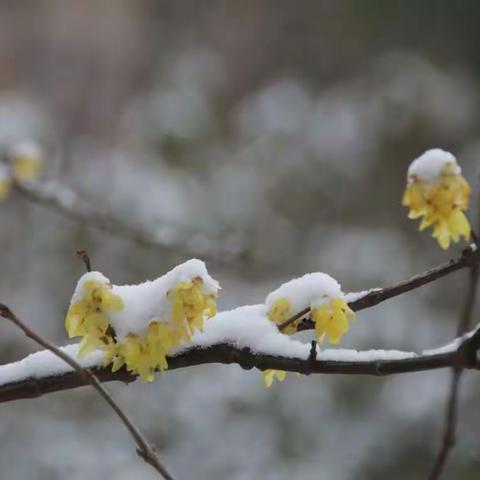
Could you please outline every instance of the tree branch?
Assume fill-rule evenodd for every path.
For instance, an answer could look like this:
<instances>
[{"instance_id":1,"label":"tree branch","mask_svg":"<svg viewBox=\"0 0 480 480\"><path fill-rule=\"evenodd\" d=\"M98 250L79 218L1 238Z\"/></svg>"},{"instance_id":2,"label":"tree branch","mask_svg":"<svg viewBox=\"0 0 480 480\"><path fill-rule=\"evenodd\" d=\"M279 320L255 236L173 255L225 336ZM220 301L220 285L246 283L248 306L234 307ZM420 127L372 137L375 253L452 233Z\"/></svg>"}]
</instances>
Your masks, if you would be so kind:
<instances>
[{"instance_id":1,"label":"tree branch","mask_svg":"<svg viewBox=\"0 0 480 480\"><path fill-rule=\"evenodd\" d=\"M461 256L455 259L452 259L425 272L414 276L393 286L370 290L367 294L349 303L350 308L355 311L358 311L375 306L385 301L423 286L458 270L478 265L480 261L480 251L474 242L463 250ZM305 308L278 326L281 331L292 323L310 313L310 308ZM306 319L298 326L298 331L310 329L314 326L311 319Z\"/></svg>"},{"instance_id":2,"label":"tree branch","mask_svg":"<svg viewBox=\"0 0 480 480\"><path fill-rule=\"evenodd\" d=\"M441 476L445 466L449 454L451 450L455 445L458 413L458 398L460 390L461 379L464 369L462 362L455 362L452 368L452 374L445 417L444 430L441 446L436 458L429 476L429 480L438 480ZM479 279L479 265L476 263L470 265L468 287L464 305L457 326L457 336L461 336L467 331L471 324L477 292ZM472 236L478 247L478 239L474 233Z\"/></svg>"},{"instance_id":3,"label":"tree branch","mask_svg":"<svg viewBox=\"0 0 480 480\"><path fill-rule=\"evenodd\" d=\"M144 461L150 465L166 480L175 480L174 478L161 463L154 450L149 444L140 431L133 423L115 401L108 391L94 373L88 369L84 369L77 361L46 339L34 331L22 321L5 305L0 303L0 315L9 320L22 330L26 336L30 338L51 352L71 367L76 375L80 378L83 384L90 384L114 411L124 424L137 445L137 453Z\"/></svg>"},{"instance_id":4,"label":"tree branch","mask_svg":"<svg viewBox=\"0 0 480 480\"><path fill-rule=\"evenodd\" d=\"M91 272L92 271L90 258L86 250L82 249L77 249L76 254L83 262L85 266L87 272Z\"/></svg>"},{"instance_id":5,"label":"tree branch","mask_svg":"<svg viewBox=\"0 0 480 480\"><path fill-rule=\"evenodd\" d=\"M480 370L480 364L476 356L480 340L480 329L473 335L464 337L459 342L458 348L440 353L428 353L400 359L390 359L380 356L367 361L351 360L330 360L321 358L322 352L318 352L316 360L310 355L304 359L271 355L253 352L248 348L241 348L228 344L222 343L203 348L195 347L169 358L169 370L209 364L237 364L245 369L256 368L260 370L274 369L305 374L338 374L382 376L433 370L453 366L458 361L464 368ZM0 385L0 403L26 398L35 398L48 393L80 387L87 383L79 371L69 372L36 378L29 378ZM109 366L105 367L99 366L91 369L101 382L118 381L126 383L134 381L137 377L129 373L123 368L113 374Z\"/></svg>"}]
</instances>

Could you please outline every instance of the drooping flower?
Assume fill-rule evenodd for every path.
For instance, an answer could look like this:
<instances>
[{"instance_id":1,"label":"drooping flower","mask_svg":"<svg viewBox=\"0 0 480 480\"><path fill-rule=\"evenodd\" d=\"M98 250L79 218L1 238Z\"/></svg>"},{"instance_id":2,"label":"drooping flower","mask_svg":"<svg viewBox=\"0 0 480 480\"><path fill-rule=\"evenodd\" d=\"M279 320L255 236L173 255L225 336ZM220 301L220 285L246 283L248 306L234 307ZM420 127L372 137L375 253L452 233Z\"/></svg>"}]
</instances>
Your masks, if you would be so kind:
<instances>
[{"instance_id":1,"label":"drooping flower","mask_svg":"<svg viewBox=\"0 0 480 480\"><path fill-rule=\"evenodd\" d=\"M293 316L292 309L290 302L287 298L283 297L275 301L269 309L267 313L268 318L279 326ZM282 332L288 335L290 335L296 332L301 319L298 319L282 329Z\"/></svg>"},{"instance_id":2,"label":"drooping flower","mask_svg":"<svg viewBox=\"0 0 480 480\"><path fill-rule=\"evenodd\" d=\"M113 372L124 366L129 371L140 376L143 381L152 381L157 370L163 371L168 368L167 356L172 354L175 348L185 341L190 341L194 332L203 329L204 320L216 314L215 301L219 287L217 282L209 276L204 264L201 260L192 259L178 266L160 278L137 285L111 285L108 279L98 272L87 273L78 282L66 320L66 327L70 336L83 336L78 354L84 355L96 348L104 350L104 365L112 365Z\"/></svg>"},{"instance_id":3,"label":"drooping flower","mask_svg":"<svg viewBox=\"0 0 480 480\"><path fill-rule=\"evenodd\" d=\"M281 370L268 369L263 372L263 379L265 387L270 388L272 385L275 378L279 381L281 382L285 380L287 374L286 372Z\"/></svg>"},{"instance_id":4,"label":"drooping flower","mask_svg":"<svg viewBox=\"0 0 480 480\"><path fill-rule=\"evenodd\" d=\"M43 153L40 147L36 143L29 141L23 141L15 144L11 147L7 154L9 160L12 166L14 178L20 182L30 181L36 179L39 175L43 166Z\"/></svg>"},{"instance_id":5,"label":"drooping flower","mask_svg":"<svg viewBox=\"0 0 480 480\"><path fill-rule=\"evenodd\" d=\"M291 304L287 298L280 298L272 304L267 313L268 318L278 326L290 318L292 314ZM283 381L286 377L286 372L281 370L268 369L263 372L263 378L264 384L267 388L271 387L275 378L280 381ZM282 332L288 335L292 335L297 331L298 325L301 319L299 319L283 329Z\"/></svg>"},{"instance_id":6,"label":"drooping flower","mask_svg":"<svg viewBox=\"0 0 480 480\"><path fill-rule=\"evenodd\" d=\"M112 292L112 286L106 277L98 272L90 272L84 275L79 283L72 299L72 302L66 316L65 325L67 331L70 338L77 336L83 337L79 349L79 356L84 356L96 348L101 349L106 349L112 344L113 340L112 336L109 332L109 313L121 311L124 307L122 299Z\"/></svg>"},{"instance_id":7,"label":"drooping flower","mask_svg":"<svg viewBox=\"0 0 480 480\"><path fill-rule=\"evenodd\" d=\"M443 249L447 249L452 241L457 243L462 236L468 241L471 233L469 222L463 212L468 209L469 204L470 188L468 182L461 176L461 170L454 156L450 153L440 149L433 149L427 151L411 163L408 172L408 183L403 197L402 204L410 209L408 218L415 219L423 216L419 229L423 230L431 226L433 227L433 235Z\"/></svg>"},{"instance_id":8,"label":"drooping flower","mask_svg":"<svg viewBox=\"0 0 480 480\"><path fill-rule=\"evenodd\" d=\"M172 313L174 326L174 330L178 338L178 343L183 340L189 341L195 330L203 331L203 327L205 318L210 318L216 314L216 306L215 302L216 294L204 294L201 287L203 282L202 278L197 277L190 281L184 281L178 283L166 294L172 304Z\"/></svg>"},{"instance_id":9,"label":"drooping flower","mask_svg":"<svg viewBox=\"0 0 480 480\"><path fill-rule=\"evenodd\" d=\"M329 342L333 344L338 344L341 340L343 336L349 329L349 321L354 320L355 315L343 298L333 298L325 301L317 306L312 304L311 312L312 318L315 324L315 338L320 344L326 336Z\"/></svg>"},{"instance_id":10,"label":"drooping flower","mask_svg":"<svg viewBox=\"0 0 480 480\"><path fill-rule=\"evenodd\" d=\"M337 344L348 330L350 321L354 319L355 315L346 302L345 297L338 282L328 275L323 273L311 273L286 283L268 295L265 304L268 318L278 326L302 310L310 308L311 317L315 324L315 339L320 343L326 337L330 343ZM271 386L274 379L284 380L286 372L275 370L267 370L263 372L264 382L267 387ZM296 332L302 319L299 318L282 329L282 333L290 335Z\"/></svg>"},{"instance_id":11,"label":"drooping flower","mask_svg":"<svg viewBox=\"0 0 480 480\"><path fill-rule=\"evenodd\" d=\"M12 173L9 167L5 163L0 163L0 201L5 200L9 196L12 189Z\"/></svg>"},{"instance_id":12,"label":"drooping flower","mask_svg":"<svg viewBox=\"0 0 480 480\"><path fill-rule=\"evenodd\" d=\"M130 332L118 341L117 347L111 351L106 359L106 364L113 362L112 371L119 370L124 364L127 370L140 376L143 381L153 381L156 370L165 371L168 367L167 356L172 353L173 349L185 341L190 341L195 330L203 331L204 320L216 314L215 293L204 293L202 289L203 281L202 277L194 277L191 281L179 281L170 289L166 293L163 303L170 304L170 312L166 312L164 319L155 319L150 321L145 334Z\"/></svg>"},{"instance_id":13,"label":"drooping flower","mask_svg":"<svg viewBox=\"0 0 480 480\"><path fill-rule=\"evenodd\" d=\"M119 342L114 352L112 370L115 371L125 365L128 371L138 374L143 381L153 381L157 369L163 372L168 368L166 357L176 345L172 329L167 325L161 322L154 321L149 325L147 334L143 338L136 334L130 334ZM108 358L105 363L109 363Z\"/></svg>"}]
</instances>

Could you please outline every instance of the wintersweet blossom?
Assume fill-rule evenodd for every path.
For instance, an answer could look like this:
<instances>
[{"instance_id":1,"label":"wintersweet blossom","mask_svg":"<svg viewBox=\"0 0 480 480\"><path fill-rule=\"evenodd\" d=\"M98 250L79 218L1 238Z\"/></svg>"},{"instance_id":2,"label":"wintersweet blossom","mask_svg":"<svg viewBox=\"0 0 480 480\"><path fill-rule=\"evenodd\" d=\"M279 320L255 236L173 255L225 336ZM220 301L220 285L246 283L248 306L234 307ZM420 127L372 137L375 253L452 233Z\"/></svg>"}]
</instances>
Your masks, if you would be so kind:
<instances>
[{"instance_id":1,"label":"wintersweet blossom","mask_svg":"<svg viewBox=\"0 0 480 480\"><path fill-rule=\"evenodd\" d=\"M315 338L320 344L326 337L330 343L335 344L339 343L343 336L348 330L349 324L355 317L354 312L350 309L340 286L336 280L324 273L311 273L286 283L268 295L265 304L268 319L277 324L281 324L305 308L310 308L312 320L315 324ZM271 386L275 378L281 381L285 380L286 372L275 370L267 370L263 372L264 383L267 387ZM295 334L302 319L297 319L281 331L288 335Z\"/></svg>"},{"instance_id":2,"label":"wintersweet blossom","mask_svg":"<svg viewBox=\"0 0 480 480\"><path fill-rule=\"evenodd\" d=\"M202 279L198 277L188 282L178 282L167 294L167 298L171 303L171 315L173 322L169 323L161 320L154 320L148 326L146 334L142 336L131 332L118 343L118 348L113 351L113 372L125 365L128 371L138 374L143 381L153 381L156 369L163 372L168 368L167 355L184 341L190 341L195 330L203 331L204 319L213 317L216 313L215 294L204 294L201 289ZM109 363L108 358L105 363Z\"/></svg>"},{"instance_id":3,"label":"wintersweet blossom","mask_svg":"<svg viewBox=\"0 0 480 480\"><path fill-rule=\"evenodd\" d=\"M124 366L129 371L140 376L143 381L152 381L156 370L165 371L168 367L167 356L173 353L176 347L191 340L194 332L203 330L204 321L217 313L215 301L219 287L217 282L209 276L204 264L201 260L192 259L178 266L160 278L137 285L112 286L107 278L98 272L87 273L78 282L66 320L67 330L70 336L83 336L79 352L82 356L96 348L104 351L104 365L111 364L113 372Z\"/></svg>"},{"instance_id":4,"label":"wintersweet blossom","mask_svg":"<svg viewBox=\"0 0 480 480\"><path fill-rule=\"evenodd\" d=\"M29 141L24 141L14 144L9 150L7 155L13 169L13 175L16 180L20 182L29 181L36 179L42 170L43 164L43 152L37 144Z\"/></svg>"},{"instance_id":5,"label":"wintersweet blossom","mask_svg":"<svg viewBox=\"0 0 480 480\"><path fill-rule=\"evenodd\" d=\"M287 373L286 372L281 370L268 369L263 372L263 378L264 384L267 388L271 387L275 378L279 381L284 381L286 377Z\"/></svg>"},{"instance_id":6,"label":"wintersweet blossom","mask_svg":"<svg viewBox=\"0 0 480 480\"><path fill-rule=\"evenodd\" d=\"M196 330L203 331L203 324L206 317L210 318L216 314L215 294L206 295L202 293L201 287L203 282L200 277L196 277L191 281L178 283L166 294L172 303L172 312L175 329L178 339L178 343L182 340L191 340L192 333Z\"/></svg>"},{"instance_id":7,"label":"wintersweet blossom","mask_svg":"<svg viewBox=\"0 0 480 480\"><path fill-rule=\"evenodd\" d=\"M9 168L6 164L0 163L0 202L8 198L12 188L12 179L11 172Z\"/></svg>"},{"instance_id":8,"label":"wintersweet blossom","mask_svg":"<svg viewBox=\"0 0 480 480\"><path fill-rule=\"evenodd\" d=\"M70 338L77 336L83 336L79 349L79 356L84 356L96 348L104 349L110 346L113 342L112 334L108 332L109 328L109 312L121 311L123 308L123 301L119 296L112 293L112 286L108 279L98 272L90 272L82 278L82 282L78 285L66 317L65 326Z\"/></svg>"},{"instance_id":9,"label":"wintersweet blossom","mask_svg":"<svg viewBox=\"0 0 480 480\"><path fill-rule=\"evenodd\" d=\"M272 306L268 309L267 315L269 319L278 325L282 324L287 320L292 317L292 307L290 301L286 298L280 298L274 302ZM301 319L298 319L282 329L283 333L290 335L296 332Z\"/></svg>"},{"instance_id":10,"label":"wintersweet blossom","mask_svg":"<svg viewBox=\"0 0 480 480\"><path fill-rule=\"evenodd\" d=\"M279 325L287 320L292 316L291 304L287 298L281 298L276 300L270 308L267 313L268 318L273 322ZM268 369L263 372L263 380L264 384L267 388L271 387L275 378L280 381L284 381L286 377L286 372L281 370ZM300 318L283 329L283 333L290 335L296 332L301 319Z\"/></svg>"},{"instance_id":11,"label":"wintersweet blossom","mask_svg":"<svg viewBox=\"0 0 480 480\"><path fill-rule=\"evenodd\" d=\"M147 334L143 337L133 333L129 334L112 348L105 357L105 366L112 362L112 371L116 371L125 365L128 371L138 374L143 381L153 381L156 370L165 371L168 367L166 356L177 344L176 338L172 329L167 325L161 322L153 321L148 327Z\"/></svg>"},{"instance_id":12,"label":"wintersweet blossom","mask_svg":"<svg viewBox=\"0 0 480 480\"><path fill-rule=\"evenodd\" d=\"M349 322L355 319L355 315L343 298L328 299L323 303L318 306L312 306L311 311L312 318L315 324L315 337L318 342L322 342L326 335L329 342L333 344L338 344L341 340L343 336L349 329Z\"/></svg>"},{"instance_id":13,"label":"wintersweet blossom","mask_svg":"<svg viewBox=\"0 0 480 480\"><path fill-rule=\"evenodd\" d=\"M468 182L461 176L461 169L454 156L450 153L440 149L433 149L427 151L411 163L408 172L408 183L403 198L402 204L410 209L409 218L414 219L423 217L419 229L423 230L431 226L433 227L433 235L443 249L447 249L452 241L457 243L462 236L468 241L471 233L470 225L463 211L467 210L469 205L470 188Z\"/></svg>"}]
</instances>

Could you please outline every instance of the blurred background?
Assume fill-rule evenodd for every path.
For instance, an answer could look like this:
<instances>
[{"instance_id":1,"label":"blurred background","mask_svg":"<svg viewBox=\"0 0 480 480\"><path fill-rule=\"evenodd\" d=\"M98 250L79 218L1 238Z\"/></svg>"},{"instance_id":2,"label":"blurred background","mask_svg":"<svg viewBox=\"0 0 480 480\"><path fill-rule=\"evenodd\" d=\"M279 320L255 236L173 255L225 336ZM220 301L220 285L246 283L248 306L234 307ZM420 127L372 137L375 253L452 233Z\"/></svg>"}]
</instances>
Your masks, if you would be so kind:
<instances>
[{"instance_id":1,"label":"blurred background","mask_svg":"<svg viewBox=\"0 0 480 480\"><path fill-rule=\"evenodd\" d=\"M76 192L81 200L136 227L155 232L159 247L140 245L127 236L109 234L30 201L17 192L0 204L0 298L53 341L67 343L62 323L75 282L85 269L74 253L79 246L88 249L94 266L117 283L135 283L158 276L193 255L207 260L210 273L221 282L220 309L263 302L268 292L290 278L312 271L325 271L339 280L346 292L395 283L460 253L461 245L443 253L429 234L420 234L400 203L408 164L427 148L442 147L456 154L468 180L478 193L480 58L478 54L480 3L472 1L385 1L326 0L274 1L50 0L0 1L0 150L22 140L36 141L45 151L45 168L40 181ZM235 366L207 366L164 374L152 384L110 385L117 398L157 447L161 457L180 480L253 479L383 479L426 478L440 443L449 377L447 370L384 378L289 375L286 381L265 390L260 373ZM138 459L123 426L89 388L0 405L1 478L41 480L103 478L150 480L156 473ZM454 335L466 284L466 272L459 272L429 286L361 313L342 345L357 349L388 348L420 351L449 341ZM446 478L475 479L480 469L479 377L468 372L463 381L458 442L449 461ZM0 334L0 362L18 360L37 347L6 323Z\"/></svg>"}]
</instances>

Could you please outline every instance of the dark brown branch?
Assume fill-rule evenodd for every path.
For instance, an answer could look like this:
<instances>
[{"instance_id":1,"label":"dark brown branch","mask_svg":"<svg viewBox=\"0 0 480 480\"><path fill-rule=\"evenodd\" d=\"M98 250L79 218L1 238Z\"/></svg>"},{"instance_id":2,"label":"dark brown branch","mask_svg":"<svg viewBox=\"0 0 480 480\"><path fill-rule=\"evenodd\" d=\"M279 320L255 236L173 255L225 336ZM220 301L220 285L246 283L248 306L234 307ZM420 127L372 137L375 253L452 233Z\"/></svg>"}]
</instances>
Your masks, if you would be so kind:
<instances>
[{"instance_id":1,"label":"dark brown branch","mask_svg":"<svg viewBox=\"0 0 480 480\"><path fill-rule=\"evenodd\" d=\"M137 446L136 452L143 460L154 468L161 476L167 480L175 480L173 476L166 470L159 460L153 448L152 448L139 430L128 417L124 411L120 408L108 391L94 373L88 369L84 369L77 361L46 339L34 331L22 321L5 305L0 303L0 315L9 320L22 330L26 336L30 338L54 354L66 363L72 368L83 384L90 384L115 412L124 424L133 438Z\"/></svg>"},{"instance_id":2,"label":"dark brown branch","mask_svg":"<svg viewBox=\"0 0 480 480\"><path fill-rule=\"evenodd\" d=\"M441 446L436 458L429 476L429 480L438 480L442 474L449 454L456 442L456 435L458 412L458 399L462 375L464 370L464 367L461 362L456 362L453 366L444 424L444 431ZM479 267L478 263L470 264L469 275L468 288L463 309L458 321L457 330L457 336L461 336L469 329L472 319L478 287L479 277ZM477 246L480 244L477 237L472 231L472 238ZM477 341L475 337L473 344Z\"/></svg>"},{"instance_id":3,"label":"dark brown branch","mask_svg":"<svg viewBox=\"0 0 480 480\"><path fill-rule=\"evenodd\" d=\"M419 372L451 367L457 362L470 369L480 369L480 363L475 356L479 345L480 335L464 339L457 351L435 354L425 354L401 360L344 361L336 360L302 359L268 355L254 352L247 348L238 348L228 344L219 344L204 348L193 348L173 357L169 358L169 370L209 364L237 364L245 369L256 368L260 370L274 369L305 374L338 374L382 376L405 373ZM26 398L35 398L44 394L84 386L86 382L82 375L75 371L57 375L48 375L42 378L29 378L0 386L0 403ZM122 369L113 374L109 366L92 369L101 382L118 381L128 383L134 381L137 377Z\"/></svg>"},{"instance_id":4,"label":"dark brown branch","mask_svg":"<svg viewBox=\"0 0 480 480\"><path fill-rule=\"evenodd\" d=\"M421 274L416 275L396 285L388 287L371 290L365 295L356 300L349 303L350 308L355 311L361 310L375 306L387 300L418 288L424 285L432 282L453 272L476 265L480 262L480 252L474 243L465 248L460 257L448 261ZM279 330L283 329L300 318L307 316L310 311L309 307L299 312L279 325ZM314 326L310 319L305 319L299 327L298 331L310 329Z\"/></svg>"},{"instance_id":5,"label":"dark brown branch","mask_svg":"<svg viewBox=\"0 0 480 480\"><path fill-rule=\"evenodd\" d=\"M85 249L78 249L76 252L77 256L80 257L84 264L87 271L87 272L91 272L92 271L90 258Z\"/></svg>"}]
</instances>

